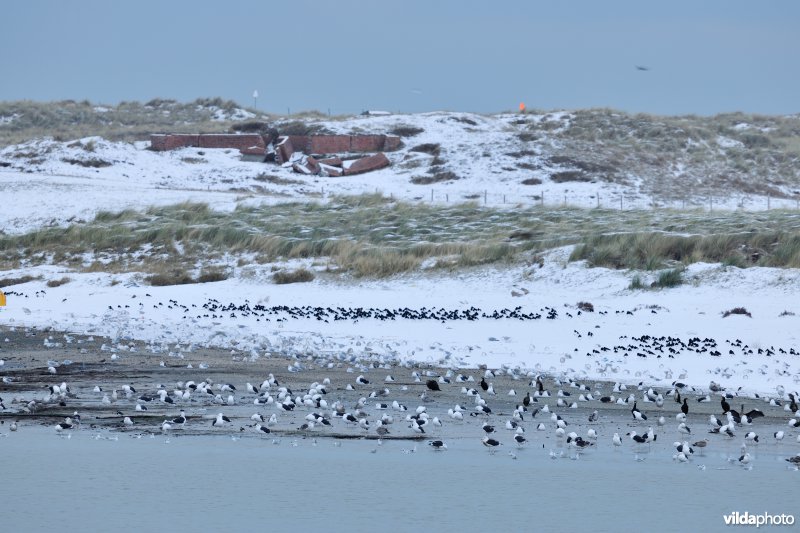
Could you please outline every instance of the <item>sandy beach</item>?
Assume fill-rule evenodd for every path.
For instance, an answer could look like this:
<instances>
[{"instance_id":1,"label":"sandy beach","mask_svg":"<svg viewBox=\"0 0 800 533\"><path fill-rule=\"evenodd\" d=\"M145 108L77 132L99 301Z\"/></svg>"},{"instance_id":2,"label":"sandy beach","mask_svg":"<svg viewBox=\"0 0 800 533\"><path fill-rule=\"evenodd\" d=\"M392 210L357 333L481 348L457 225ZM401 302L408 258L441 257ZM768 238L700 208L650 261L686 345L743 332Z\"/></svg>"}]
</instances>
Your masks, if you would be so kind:
<instances>
[{"instance_id":1,"label":"sandy beach","mask_svg":"<svg viewBox=\"0 0 800 533\"><path fill-rule=\"evenodd\" d=\"M514 420L526 430L526 438L555 438L552 414L557 413L584 439L588 428L595 427L599 435L597 446L611 446L611 434L638 430L639 435L652 426L664 441L709 439L740 442L748 431L760 433L761 442L774 439L773 433L782 429L785 443L795 444L798 431L786 425L792 414L786 408L748 397L728 399L734 410L760 409L765 415L742 427L735 438L708 434L710 413L724 421L719 394L710 395L710 401L700 401L709 391L683 389L690 411L686 421L693 433L681 436L676 429L681 405L667 395L662 407L643 400L644 392L632 386L615 394L613 382L593 381L569 384L562 376L542 375L547 397L537 397L534 376L515 373L506 369L448 369L416 364L398 366L319 355L293 359L238 353L234 350L176 347L168 353L150 353L145 344L132 341L113 343L108 339L21 328L3 328L2 338L1 394L5 407L0 416L7 425L14 419L20 425L54 425L78 411L82 429L108 429L121 432L162 433L162 422L174 419L183 408L188 421L169 430L176 435L233 433L243 437L260 435L251 416L259 413L267 419L276 413L278 422L270 427L271 437L357 438L378 439L377 422L384 414L393 418L383 439L427 440L473 438L478 446L484 434L480 427L486 422L496 427L495 438L511 445L514 433L504 427L527 394L532 394L529 410ZM324 384L326 406L303 405L302 398L291 412L278 407L281 387L289 388L295 401L307 394L312 384ZM431 419L436 416L442 425L425 424L423 434L412 429L405 417L415 414L423 406ZM192 391L189 400L177 396L188 381L211 383L211 394ZM335 417L335 402L340 402L345 411L369 422L368 429ZM332 421L332 425L300 429L309 413L319 412ZM246 390L247 382L259 388L271 373L277 382L255 394ZM636 422L631 415L634 400L649 420ZM463 420L454 420L447 414L457 403L464 408ZM494 372L485 382L491 383L494 394L481 390L480 382L487 370ZM476 393L492 411L488 414L476 412ZM210 424L219 412L231 420L220 428ZM631 400L625 403L602 403L599 398L612 396ZM68 385L67 394L50 394L50 387ZM255 404L257 396L274 398L270 404ZM587 421L594 409L599 413L597 424ZM427 380L436 381L440 391L429 390ZM160 400L158 390L165 390L170 403ZM439 376L449 376L450 383L440 383ZM122 417L129 416L134 423L126 426ZM545 431L535 431L538 423L545 423ZM662 415L666 421L662 428L657 423ZM124 385L136 391L125 394ZM472 381L458 382L459 375ZM393 407L395 401L408 410ZM147 409L137 412L137 404Z\"/></svg>"}]
</instances>

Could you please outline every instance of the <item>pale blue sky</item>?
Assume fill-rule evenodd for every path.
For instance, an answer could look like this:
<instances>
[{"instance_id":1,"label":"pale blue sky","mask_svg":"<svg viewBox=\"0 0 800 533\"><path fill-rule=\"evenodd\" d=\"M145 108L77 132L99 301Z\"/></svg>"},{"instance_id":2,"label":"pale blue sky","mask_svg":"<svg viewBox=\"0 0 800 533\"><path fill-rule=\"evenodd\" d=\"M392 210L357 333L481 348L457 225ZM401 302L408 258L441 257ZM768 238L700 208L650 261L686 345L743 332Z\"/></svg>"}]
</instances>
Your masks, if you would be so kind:
<instances>
[{"instance_id":1,"label":"pale blue sky","mask_svg":"<svg viewBox=\"0 0 800 533\"><path fill-rule=\"evenodd\" d=\"M800 60L800 1L676 0L666 2L577 0L523 1L348 0L222 1L93 1L32 0L3 3L0 36L0 100L49 100L74 99L113 104L123 100L145 101L157 97L185 100L218 96L251 106L253 89L259 90L258 108L277 113L315 109L336 114L375 109L408 112L439 110L494 112L515 109L520 102L539 109L604 107L661 114L709 114L732 111L772 114L800 112ZM649 66L651 71L636 71L635 65Z\"/></svg>"}]
</instances>

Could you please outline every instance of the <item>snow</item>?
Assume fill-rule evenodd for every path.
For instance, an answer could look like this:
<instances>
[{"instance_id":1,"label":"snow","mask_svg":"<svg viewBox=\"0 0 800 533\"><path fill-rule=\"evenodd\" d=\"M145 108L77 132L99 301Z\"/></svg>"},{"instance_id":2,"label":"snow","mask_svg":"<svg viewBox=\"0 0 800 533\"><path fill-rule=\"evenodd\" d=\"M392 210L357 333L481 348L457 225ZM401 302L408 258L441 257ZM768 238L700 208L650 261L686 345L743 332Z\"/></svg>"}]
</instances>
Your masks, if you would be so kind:
<instances>
[{"instance_id":1,"label":"snow","mask_svg":"<svg viewBox=\"0 0 800 533\"><path fill-rule=\"evenodd\" d=\"M215 121L238 121L247 120L257 117L254 113L238 108L235 109L231 112L211 106L210 108L214 111L212 118Z\"/></svg>"},{"instance_id":2,"label":"snow","mask_svg":"<svg viewBox=\"0 0 800 533\"><path fill-rule=\"evenodd\" d=\"M716 142L720 147L725 148L742 148L745 146L742 142L722 136L717 136Z\"/></svg>"},{"instance_id":3,"label":"snow","mask_svg":"<svg viewBox=\"0 0 800 533\"><path fill-rule=\"evenodd\" d=\"M18 118L21 116L17 113L15 113L11 115L0 115L0 126L4 125L8 125L12 123Z\"/></svg>"},{"instance_id":4,"label":"snow","mask_svg":"<svg viewBox=\"0 0 800 533\"><path fill-rule=\"evenodd\" d=\"M449 273L427 270L380 280L350 280L319 273L313 282L275 286L270 265L240 265L228 257L234 276L221 282L163 287L144 285L141 274L86 273L51 265L5 271L2 277L42 276L35 281L5 288L9 306L0 309L0 323L10 326L29 326L148 341L152 349L168 351L175 343L226 347L245 353L275 352L299 356L316 351L395 361L493 367L508 365L531 371L666 386L676 379L705 389L711 380L748 392L771 393L799 388L800 359L780 352L798 346L798 308L796 294L800 273L797 269L737 268L714 264L689 265L684 286L662 290L629 290L633 272L587 267L583 262L569 262L569 246L546 253L543 266L483 267ZM0 193L4 199L0 227L5 233L19 233L46 226L90 219L99 211L172 204L184 201L207 202L213 209L230 210L241 204L307 200L309 191L324 191L322 202L332 193L351 194L379 191L410 201L454 201L475 193L497 207L505 194L508 209L517 203L539 203L531 196L544 194L546 204L562 203L566 193L570 204L595 206L597 195L613 203L624 193L628 207L635 203L636 176L628 187L605 183L552 184L542 172L543 186L519 186L520 173L501 170L514 162L506 153L522 148L509 124L520 115L485 116L462 113L430 113L418 115L369 116L323 123L333 132L368 131L386 132L400 125L420 126L425 132L406 140L404 150L387 154L393 166L370 174L331 179L300 175L274 165L241 161L237 150L193 148L160 153L146 150L146 143L115 143L92 137L94 151L44 138L0 151L0 159L13 165L0 170ZM217 318L197 317L209 298L239 305L344 307L480 309L485 312L520 306L525 313L547 313L546 307L557 310L557 319L453 321L368 319L325 323L312 318L266 321L222 312ZM643 335L716 339L721 356L684 351L669 358L627 356L601 350ZM426 170L403 167L412 153L407 148L430 142L440 143L447 168L462 179L421 187L410 184L409 178ZM87 168L64 160L94 158L112 163L109 167ZM254 180L263 173L298 182L280 185ZM738 199L714 199L716 209L735 208ZM753 316L733 315L723 318L722 312L744 306ZM243 194L240 189L256 184L268 187L264 193ZM755 352L750 355L726 342L740 339ZM595 311L578 314L577 302L592 302ZM45 282L67 276L71 282L50 289ZM170 299L190 308L189 314L167 306ZM314 268L308 260L281 266ZM550 114L546 120L569 120L568 114ZM652 274L640 273L646 285ZM775 355L757 352L772 347Z\"/></svg>"}]
</instances>

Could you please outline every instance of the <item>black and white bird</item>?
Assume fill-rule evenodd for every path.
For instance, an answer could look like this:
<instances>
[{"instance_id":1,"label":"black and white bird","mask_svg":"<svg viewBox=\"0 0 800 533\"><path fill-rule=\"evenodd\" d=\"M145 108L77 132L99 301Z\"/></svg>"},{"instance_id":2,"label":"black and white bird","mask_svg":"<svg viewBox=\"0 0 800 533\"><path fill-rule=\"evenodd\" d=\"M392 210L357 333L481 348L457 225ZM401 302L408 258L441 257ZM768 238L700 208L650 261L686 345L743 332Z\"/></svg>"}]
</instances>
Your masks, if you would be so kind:
<instances>
[{"instance_id":1,"label":"black and white bird","mask_svg":"<svg viewBox=\"0 0 800 533\"><path fill-rule=\"evenodd\" d=\"M527 440L523 435L519 434L515 434L514 439L520 447L524 444Z\"/></svg>"},{"instance_id":2,"label":"black and white bird","mask_svg":"<svg viewBox=\"0 0 800 533\"><path fill-rule=\"evenodd\" d=\"M231 421L229 418L221 413L218 413L218 414L212 423L212 426L216 427L218 426L222 426L226 423L230 423Z\"/></svg>"},{"instance_id":3,"label":"black and white bird","mask_svg":"<svg viewBox=\"0 0 800 533\"><path fill-rule=\"evenodd\" d=\"M692 448L687 441L682 442L675 442L676 450L681 453L684 453L687 457L693 454L694 452Z\"/></svg>"},{"instance_id":4,"label":"black and white bird","mask_svg":"<svg viewBox=\"0 0 800 533\"><path fill-rule=\"evenodd\" d=\"M56 431L60 431L72 429L74 428L75 424L72 418L70 417L66 417L64 421L60 423L55 426Z\"/></svg>"},{"instance_id":5,"label":"black and white bird","mask_svg":"<svg viewBox=\"0 0 800 533\"><path fill-rule=\"evenodd\" d=\"M582 449L595 445L593 442L583 440L580 436L574 438L571 436L569 436L566 441L568 445Z\"/></svg>"},{"instance_id":6,"label":"black and white bird","mask_svg":"<svg viewBox=\"0 0 800 533\"><path fill-rule=\"evenodd\" d=\"M433 449L438 451L447 449L447 445L441 440L433 440L428 443Z\"/></svg>"},{"instance_id":7,"label":"black and white bird","mask_svg":"<svg viewBox=\"0 0 800 533\"><path fill-rule=\"evenodd\" d=\"M745 440L751 441L757 443L759 442L759 438L757 434L756 433L751 431L752 432L748 432L745 436Z\"/></svg>"},{"instance_id":8,"label":"black and white bird","mask_svg":"<svg viewBox=\"0 0 800 533\"><path fill-rule=\"evenodd\" d=\"M487 447L493 448L498 446L502 444L498 441L494 439L487 436L482 439L482 441L483 445Z\"/></svg>"},{"instance_id":9,"label":"black and white bird","mask_svg":"<svg viewBox=\"0 0 800 533\"><path fill-rule=\"evenodd\" d=\"M626 434L626 435L630 437L634 442L642 444L647 443L647 435L638 435L636 431L632 431Z\"/></svg>"},{"instance_id":10,"label":"black and white bird","mask_svg":"<svg viewBox=\"0 0 800 533\"><path fill-rule=\"evenodd\" d=\"M632 416L635 420L640 421L645 421L647 420L647 416L642 413L638 410L637 406L637 402L635 401L633 406L631 409Z\"/></svg>"},{"instance_id":11,"label":"black and white bird","mask_svg":"<svg viewBox=\"0 0 800 533\"><path fill-rule=\"evenodd\" d=\"M749 453L745 452L744 454L740 456L738 460L739 464L746 465L750 463L751 461L751 457Z\"/></svg>"}]
</instances>

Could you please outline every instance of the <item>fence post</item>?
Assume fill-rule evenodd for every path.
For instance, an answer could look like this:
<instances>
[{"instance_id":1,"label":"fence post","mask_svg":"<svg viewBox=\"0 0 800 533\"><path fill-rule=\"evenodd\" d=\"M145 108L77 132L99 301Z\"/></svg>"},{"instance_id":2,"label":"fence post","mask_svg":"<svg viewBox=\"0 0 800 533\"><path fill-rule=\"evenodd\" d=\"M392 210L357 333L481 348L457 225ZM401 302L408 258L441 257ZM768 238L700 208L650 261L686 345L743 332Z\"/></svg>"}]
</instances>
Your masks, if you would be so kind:
<instances>
[{"instance_id":1,"label":"fence post","mask_svg":"<svg viewBox=\"0 0 800 533\"><path fill-rule=\"evenodd\" d=\"M768 194L767 199L767 210L771 209L770 208L770 197Z\"/></svg>"},{"instance_id":2,"label":"fence post","mask_svg":"<svg viewBox=\"0 0 800 533\"><path fill-rule=\"evenodd\" d=\"M622 212L623 208L623 198L624 197L620 196L620 209Z\"/></svg>"},{"instance_id":3,"label":"fence post","mask_svg":"<svg viewBox=\"0 0 800 533\"><path fill-rule=\"evenodd\" d=\"M503 204L507 203L506 202L506 196L504 193L503 198Z\"/></svg>"},{"instance_id":4,"label":"fence post","mask_svg":"<svg viewBox=\"0 0 800 533\"><path fill-rule=\"evenodd\" d=\"M446 196L446 202L449 202L449 193L447 193Z\"/></svg>"},{"instance_id":5,"label":"fence post","mask_svg":"<svg viewBox=\"0 0 800 533\"><path fill-rule=\"evenodd\" d=\"M487 190L485 190L484 193L484 203L486 206L487 202Z\"/></svg>"},{"instance_id":6,"label":"fence post","mask_svg":"<svg viewBox=\"0 0 800 533\"><path fill-rule=\"evenodd\" d=\"M432 188L431 193L431 202L433 202L434 198L434 191Z\"/></svg>"}]
</instances>

